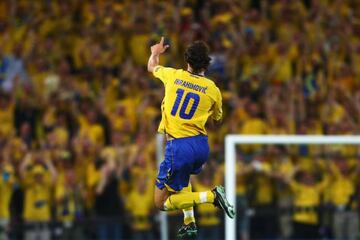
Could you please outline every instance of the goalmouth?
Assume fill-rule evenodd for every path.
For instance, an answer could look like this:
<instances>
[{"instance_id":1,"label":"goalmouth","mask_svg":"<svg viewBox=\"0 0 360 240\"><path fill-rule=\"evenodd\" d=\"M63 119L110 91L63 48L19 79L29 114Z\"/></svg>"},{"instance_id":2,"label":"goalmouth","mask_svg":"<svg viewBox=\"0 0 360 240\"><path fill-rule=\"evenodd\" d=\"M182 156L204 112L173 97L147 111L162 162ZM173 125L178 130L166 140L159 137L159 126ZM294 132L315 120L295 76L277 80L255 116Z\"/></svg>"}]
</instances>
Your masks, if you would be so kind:
<instances>
[{"instance_id":1,"label":"goalmouth","mask_svg":"<svg viewBox=\"0 0 360 240\"><path fill-rule=\"evenodd\" d=\"M288 145L293 144L297 145L300 144L313 144L317 145L332 144L353 145L360 144L360 136L340 135L241 135L231 134L225 136L225 183L226 195L231 205L234 204L235 212L236 210L236 145L240 144L244 144L248 145L253 144L270 144L268 145L277 144ZM233 220L225 216L225 240L236 240L236 216Z\"/></svg>"}]
</instances>

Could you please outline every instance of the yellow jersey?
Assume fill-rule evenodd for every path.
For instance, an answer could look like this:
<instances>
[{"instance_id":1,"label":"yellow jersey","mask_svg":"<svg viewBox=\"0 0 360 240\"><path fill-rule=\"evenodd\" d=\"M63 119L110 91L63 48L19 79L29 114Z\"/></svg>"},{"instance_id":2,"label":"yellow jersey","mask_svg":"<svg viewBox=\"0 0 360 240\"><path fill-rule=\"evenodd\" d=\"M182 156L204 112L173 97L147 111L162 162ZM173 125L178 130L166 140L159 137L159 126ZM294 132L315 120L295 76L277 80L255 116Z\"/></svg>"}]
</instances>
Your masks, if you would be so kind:
<instances>
[{"instance_id":1,"label":"yellow jersey","mask_svg":"<svg viewBox=\"0 0 360 240\"><path fill-rule=\"evenodd\" d=\"M290 184L291 189L293 190L294 196L294 204L295 208L308 208L313 209L306 211L295 211L293 215L293 221L309 224L317 224L319 220L318 214L316 209L321 203L321 195L325 189L328 185L328 180L325 176L321 182L316 184L312 186L299 183L293 180Z\"/></svg>"},{"instance_id":2,"label":"yellow jersey","mask_svg":"<svg viewBox=\"0 0 360 240\"><path fill-rule=\"evenodd\" d=\"M0 219L10 219L10 203L13 192L13 187L15 182L15 178L13 172L9 173L9 171L0 172L0 200Z\"/></svg>"},{"instance_id":3,"label":"yellow jersey","mask_svg":"<svg viewBox=\"0 0 360 240\"><path fill-rule=\"evenodd\" d=\"M330 166L332 170L333 173L332 180L329 185L328 192L329 190L329 199L331 203L338 206L343 205L345 206L351 202L350 200L353 195L355 194L356 188L356 172L343 175L340 170L338 168L334 163L331 163Z\"/></svg>"},{"instance_id":4,"label":"yellow jersey","mask_svg":"<svg viewBox=\"0 0 360 240\"><path fill-rule=\"evenodd\" d=\"M165 67L159 65L155 67L153 74L154 76L162 81L165 87L165 95L162 104L162 119L158 131L161 132L166 133L176 138L188 137L202 134L207 135L205 125L209 117L210 117L217 121L221 120L222 116L222 97L219 89L214 82L202 76L196 75L184 70Z\"/></svg>"},{"instance_id":5,"label":"yellow jersey","mask_svg":"<svg viewBox=\"0 0 360 240\"><path fill-rule=\"evenodd\" d=\"M150 218L153 208L153 193L148 187L145 192L142 193L136 189L132 190L128 195L127 204L126 206L130 213L132 217L132 226L133 230L147 230L151 229L151 225ZM135 203L142 203L140 204L133 204Z\"/></svg>"},{"instance_id":6,"label":"yellow jersey","mask_svg":"<svg viewBox=\"0 0 360 240\"><path fill-rule=\"evenodd\" d=\"M56 203L56 214L57 220L64 222L71 222L75 220L76 210L76 195L80 195L80 193L76 192L77 191L67 185L65 178L65 172L60 172L62 173L59 173L57 182L55 186L54 192Z\"/></svg>"},{"instance_id":7,"label":"yellow jersey","mask_svg":"<svg viewBox=\"0 0 360 240\"><path fill-rule=\"evenodd\" d=\"M50 220L51 216L50 208L51 200L51 192L52 188L51 183L50 176L48 172L46 172L44 178L44 183L36 183L33 177L28 176L24 183L25 191L24 216L24 221L33 221L46 222Z\"/></svg>"}]
</instances>

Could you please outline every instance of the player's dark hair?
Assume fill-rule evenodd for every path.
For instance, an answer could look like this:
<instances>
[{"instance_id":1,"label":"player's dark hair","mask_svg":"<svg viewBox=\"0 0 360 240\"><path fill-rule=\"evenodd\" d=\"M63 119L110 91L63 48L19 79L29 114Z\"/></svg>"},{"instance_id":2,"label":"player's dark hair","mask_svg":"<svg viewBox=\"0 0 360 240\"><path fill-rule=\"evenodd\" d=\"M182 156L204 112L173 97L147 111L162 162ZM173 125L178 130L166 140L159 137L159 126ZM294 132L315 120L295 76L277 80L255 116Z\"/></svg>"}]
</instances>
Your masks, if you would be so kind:
<instances>
[{"instance_id":1,"label":"player's dark hair","mask_svg":"<svg viewBox=\"0 0 360 240\"><path fill-rule=\"evenodd\" d=\"M195 41L195 42L188 46L186 50L184 55L185 61L189 64L192 69L194 74L197 74L204 70L206 70L210 63L211 58L207 55L209 55L209 48L205 42L201 41Z\"/></svg>"}]
</instances>

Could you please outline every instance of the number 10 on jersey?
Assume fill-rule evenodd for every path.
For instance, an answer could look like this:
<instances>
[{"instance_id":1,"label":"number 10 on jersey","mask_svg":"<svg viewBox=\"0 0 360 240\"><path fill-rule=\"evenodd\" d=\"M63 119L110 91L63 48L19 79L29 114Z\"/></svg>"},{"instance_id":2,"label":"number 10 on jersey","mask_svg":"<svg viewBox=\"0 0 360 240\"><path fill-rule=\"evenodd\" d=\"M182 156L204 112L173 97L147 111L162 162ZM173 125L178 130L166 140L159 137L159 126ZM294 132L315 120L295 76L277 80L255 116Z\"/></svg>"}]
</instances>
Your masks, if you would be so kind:
<instances>
[{"instance_id":1,"label":"number 10 on jersey","mask_svg":"<svg viewBox=\"0 0 360 240\"><path fill-rule=\"evenodd\" d=\"M172 109L171 114L172 116L176 116L177 112L181 103L181 106L179 114L180 118L190 120L193 116L198 106L200 100L200 96L196 93L188 92L185 96L184 100L182 101L185 90L178 88L176 92L177 96ZM193 102L189 112L187 113L186 114L186 110L188 106L191 99L193 100Z\"/></svg>"}]
</instances>

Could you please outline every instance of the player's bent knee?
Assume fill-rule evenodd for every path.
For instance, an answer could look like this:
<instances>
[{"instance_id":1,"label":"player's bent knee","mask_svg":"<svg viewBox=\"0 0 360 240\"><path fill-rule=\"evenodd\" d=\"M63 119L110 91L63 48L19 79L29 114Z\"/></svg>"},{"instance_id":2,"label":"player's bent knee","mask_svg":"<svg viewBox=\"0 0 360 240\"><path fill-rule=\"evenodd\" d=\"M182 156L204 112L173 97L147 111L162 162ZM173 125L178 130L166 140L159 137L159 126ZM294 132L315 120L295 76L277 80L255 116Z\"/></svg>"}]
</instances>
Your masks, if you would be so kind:
<instances>
[{"instance_id":1,"label":"player's bent knee","mask_svg":"<svg viewBox=\"0 0 360 240\"><path fill-rule=\"evenodd\" d=\"M154 201L155 207L162 211L166 210L164 208L164 206L166 199L164 199L161 195L157 194L155 194L154 199Z\"/></svg>"},{"instance_id":2,"label":"player's bent knee","mask_svg":"<svg viewBox=\"0 0 360 240\"><path fill-rule=\"evenodd\" d=\"M155 201L155 207L162 211L165 211L164 207L165 201L164 201L157 199Z\"/></svg>"},{"instance_id":3,"label":"player's bent knee","mask_svg":"<svg viewBox=\"0 0 360 240\"><path fill-rule=\"evenodd\" d=\"M157 209L164 211L164 205L166 201L170 194L167 190L166 188L160 189L156 187L155 189L154 198L154 203Z\"/></svg>"}]
</instances>

